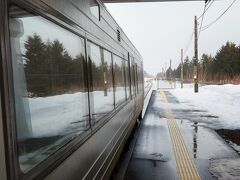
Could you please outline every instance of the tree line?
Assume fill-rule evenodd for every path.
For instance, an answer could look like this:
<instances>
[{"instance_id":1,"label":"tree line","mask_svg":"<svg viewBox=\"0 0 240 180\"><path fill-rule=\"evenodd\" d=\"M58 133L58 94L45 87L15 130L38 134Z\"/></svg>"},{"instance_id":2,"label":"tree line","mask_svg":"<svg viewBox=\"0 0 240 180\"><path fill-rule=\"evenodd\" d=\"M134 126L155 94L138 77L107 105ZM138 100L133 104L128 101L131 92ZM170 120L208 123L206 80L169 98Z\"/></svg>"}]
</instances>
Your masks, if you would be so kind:
<instances>
[{"instance_id":1,"label":"tree line","mask_svg":"<svg viewBox=\"0 0 240 180\"><path fill-rule=\"evenodd\" d=\"M31 36L28 36L24 44L25 48L25 54L22 55L24 59L24 68L26 80L27 91L29 97L43 97L57 95L67 93L72 93L81 91L85 91L84 78L84 69L86 69L84 52L78 52L80 53L73 58L61 42L57 39L52 41L48 40L44 42L39 35L35 33ZM115 82L116 84L120 83L122 85L124 81L122 73L124 72L124 67L122 63L123 62L115 63L114 66L110 63L108 63L102 59L102 63L95 63L94 56L89 56L89 66L91 67L90 71L89 69L92 86L92 90L105 90L113 86L112 81L112 68L114 68L115 78ZM71 48L77 48L76 46Z\"/></svg>"},{"instance_id":2,"label":"tree line","mask_svg":"<svg viewBox=\"0 0 240 180\"><path fill-rule=\"evenodd\" d=\"M234 43L230 42L226 42L226 44L221 47L214 56L207 54L202 54L201 58L199 59L198 72L199 77L199 81L203 83L215 84L236 83L240 83L240 46L239 46ZM191 82L194 76L193 68L194 70L194 56L191 60L188 56L184 59L183 68L183 73L184 81L186 82ZM181 62L176 69L172 70L172 77L179 78L181 77ZM170 67L167 71L167 77L169 77Z\"/></svg>"},{"instance_id":3,"label":"tree line","mask_svg":"<svg viewBox=\"0 0 240 180\"><path fill-rule=\"evenodd\" d=\"M56 39L53 41L47 40L45 43L38 34L34 34L28 37L24 44L26 52L23 56L24 58L24 68L27 85L27 89L29 96L34 97L41 97L59 94L62 94L68 92L78 91L84 87L83 82L83 73L84 55L80 53L80 54L75 57L71 57L71 56L67 51L64 46L60 41Z\"/></svg>"}]
</instances>

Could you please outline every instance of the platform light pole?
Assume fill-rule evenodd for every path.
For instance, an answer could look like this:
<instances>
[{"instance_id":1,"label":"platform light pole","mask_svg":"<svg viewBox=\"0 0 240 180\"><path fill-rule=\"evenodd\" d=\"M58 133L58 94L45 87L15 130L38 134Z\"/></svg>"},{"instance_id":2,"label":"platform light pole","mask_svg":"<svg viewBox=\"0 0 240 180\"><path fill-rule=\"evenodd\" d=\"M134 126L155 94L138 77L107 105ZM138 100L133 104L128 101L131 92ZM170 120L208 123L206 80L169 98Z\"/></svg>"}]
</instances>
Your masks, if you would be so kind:
<instances>
[{"instance_id":1,"label":"platform light pole","mask_svg":"<svg viewBox=\"0 0 240 180\"><path fill-rule=\"evenodd\" d=\"M183 88L183 49L181 49L181 88Z\"/></svg>"},{"instance_id":2,"label":"platform light pole","mask_svg":"<svg viewBox=\"0 0 240 180\"><path fill-rule=\"evenodd\" d=\"M198 31L197 16L195 16L194 21L194 33L195 37L194 48L194 56L195 54L194 61L194 92L197 93L198 93Z\"/></svg>"}]
</instances>

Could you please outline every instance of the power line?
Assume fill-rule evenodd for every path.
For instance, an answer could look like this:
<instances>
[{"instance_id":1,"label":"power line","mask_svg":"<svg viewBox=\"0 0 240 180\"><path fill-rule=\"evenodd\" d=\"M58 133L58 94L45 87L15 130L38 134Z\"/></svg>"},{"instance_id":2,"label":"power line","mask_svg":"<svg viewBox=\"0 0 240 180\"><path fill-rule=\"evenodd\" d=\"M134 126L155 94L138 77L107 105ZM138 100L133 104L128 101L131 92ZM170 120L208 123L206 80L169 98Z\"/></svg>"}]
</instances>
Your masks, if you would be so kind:
<instances>
[{"instance_id":1,"label":"power line","mask_svg":"<svg viewBox=\"0 0 240 180\"><path fill-rule=\"evenodd\" d=\"M186 54L189 48L192 41L192 40L194 33L195 32L192 32L187 45L184 51L184 54Z\"/></svg>"},{"instance_id":2,"label":"power line","mask_svg":"<svg viewBox=\"0 0 240 180\"><path fill-rule=\"evenodd\" d=\"M204 10L202 14L198 19L199 20L202 16L202 18L199 30L198 37L200 37L200 32L201 34L202 27L204 16L207 11L211 6L214 2L214 0L211 0L213 1L209 0L207 3L205 0L205 3ZM207 8L207 4L208 5L210 1L212 2L211 3Z\"/></svg>"},{"instance_id":3,"label":"power line","mask_svg":"<svg viewBox=\"0 0 240 180\"><path fill-rule=\"evenodd\" d=\"M202 28L202 24L204 16L207 11L211 6L214 2L216 0L211 0L205 3L205 4L203 13L198 17L198 20L202 17L201 25L200 30ZM191 34L190 38L184 51L184 54L186 54L189 48L192 41L192 40L194 34L194 30ZM199 33L200 35L200 31L199 29ZM206 5L210 4L209 5L209 6Z\"/></svg>"},{"instance_id":4,"label":"power line","mask_svg":"<svg viewBox=\"0 0 240 180\"><path fill-rule=\"evenodd\" d=\"M200 35L201 30L204 17L206 10L207 3L205 3L204 7L204 11L203 12L200 26L198 34L199 37Z\"/></svg>"},{"instance_id":5,"label":"power line","mask_svg":"<svg viewBox=\"0 0 240 180\"><path fill-rule=\"evenodd\" d=\"M204 10L202 14L198 17L198 21L201 17L202 18L201 23L199 30L199 33L198 34L200 35L201 30L204 17L205 14L212 5L213 4L215 0L208 0L210 1L205 1ZM184 51L184 56L188 51L190 46L193 38L194 32L193 30L190 36L189 40L186 47ZM208 5L209 3L209 7Z\"/></svg>"},{"instance_id":6,"label":"power line","mask_svg":"<svg viewBox=\"0 0 240 180\"><path fill-rule=\"evenodd\" d=\"M203 27L204 28L200 31L203 31L207 29L212 25L218 21L232 6L236 1L237 0L233 0L231 4L229 5L225 11L222 11L224 12L213 21L207 25Z\"/></svg>"},{"instance_id":7,"label":"power line","mask_svg":"<svg viewBox=\"0 0 240 180\"><path fill-rule=\"evenodd\" d=\"M207 3L204 5L209 4L208 8L207 6L205 12L209 11L208 10L214 2L216 0L210 0L212 1L208 1L212 3ZM204 15L204 11L198 18L197 20L198 20Z\"/></svg>"}]
</instances>

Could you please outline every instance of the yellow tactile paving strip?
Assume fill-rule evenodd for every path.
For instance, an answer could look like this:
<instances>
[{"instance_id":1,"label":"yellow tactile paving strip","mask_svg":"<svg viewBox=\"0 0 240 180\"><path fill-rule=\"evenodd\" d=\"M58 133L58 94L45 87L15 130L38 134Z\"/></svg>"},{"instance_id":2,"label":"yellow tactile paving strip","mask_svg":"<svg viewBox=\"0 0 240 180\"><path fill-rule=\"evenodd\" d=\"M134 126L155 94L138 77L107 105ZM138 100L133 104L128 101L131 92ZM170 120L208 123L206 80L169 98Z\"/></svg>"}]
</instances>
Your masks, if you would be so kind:
<instances>
[{"instance_id":1,"label":"yellow tactile paving strip","mask_svg":"<svg viewBox=\"0 0 240 180\"><path fill-rule=\"evenodd\" d=\"M174 117L170 109L167 104L168 102L165 94L163 90L160 90L161 100L162 101L164 105L164 109L167 117L167 122L170 135L172 143L174 154L176 161L178 171L179 179L182 180L199 180L201 179L198 173L197 169L189 152L182 136L180 130Z\"/></svg>"}]
</instances>

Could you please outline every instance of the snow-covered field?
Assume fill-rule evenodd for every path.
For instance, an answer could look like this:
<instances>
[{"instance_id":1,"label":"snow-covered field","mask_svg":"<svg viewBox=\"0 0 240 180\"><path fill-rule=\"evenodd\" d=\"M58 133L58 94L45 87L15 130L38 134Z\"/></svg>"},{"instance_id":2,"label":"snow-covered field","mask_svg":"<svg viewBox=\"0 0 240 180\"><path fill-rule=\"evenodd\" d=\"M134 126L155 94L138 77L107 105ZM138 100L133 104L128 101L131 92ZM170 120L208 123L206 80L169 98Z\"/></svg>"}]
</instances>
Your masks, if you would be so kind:
<instances>
[{"instance_id":1,"label":"snow-covered field","mask_svg":"<svg viewBox=\"0 0 240 180\"><path fill-rule=\"evenodd\" d=\"M206 111L206 113L215 116L219 117L214 119L212 118L202 118L201 121L213 128L218 129L222 128L227 129L240 129L240 85L234 85L230 84L222 85L211 85L201 86L199 89L199 93L194 93L193 84L184 84L184 88L181 89L179 84L177 84L177 88L169 91L179 100L181 104L181 108L201 110L202 111ZM215 121L214 122L209 121Z\"/></svg>"}]
</instances>

